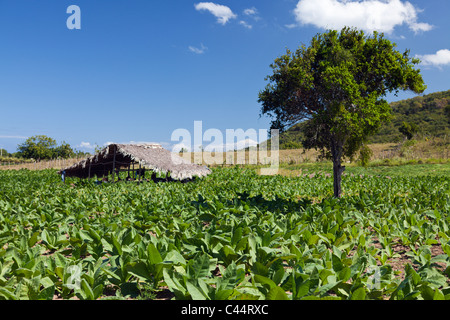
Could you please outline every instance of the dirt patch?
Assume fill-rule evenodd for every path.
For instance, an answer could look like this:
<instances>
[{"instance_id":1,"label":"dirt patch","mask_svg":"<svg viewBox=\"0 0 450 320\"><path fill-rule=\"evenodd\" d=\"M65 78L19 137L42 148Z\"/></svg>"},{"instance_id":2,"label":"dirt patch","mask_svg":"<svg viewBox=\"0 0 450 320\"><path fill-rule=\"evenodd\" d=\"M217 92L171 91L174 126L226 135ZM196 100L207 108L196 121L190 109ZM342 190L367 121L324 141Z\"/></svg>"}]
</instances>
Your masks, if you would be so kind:
<instances>
[{"instance_id":1,"label":"dirt patch","mask_svg":"<svg viewBox=\"0 0 450 320\"><path fill-rule=\"evenodd\" d=\"M391 244L391 248L393 252L392 257L387 260L386 263L392 266L393 270L402 282L405 278L405 267L408 263L416 270L418 269L413 257L409 254L412 250L410 246L406 246L400 243L399 239L394 239L393 243ZM431 258L444 254L441 244L435 244L430 247L431 254ZM437 268L439 271L444 272L447 266L443 263L438 262L432 265ZM372 243L374 247L381 250L383 247L376 237L372 237L373 241ZM415 248L416 250L420 247L416 244ZM378 265L382 265L381 264L378 260Z\"/></svg>"}]
</instances>

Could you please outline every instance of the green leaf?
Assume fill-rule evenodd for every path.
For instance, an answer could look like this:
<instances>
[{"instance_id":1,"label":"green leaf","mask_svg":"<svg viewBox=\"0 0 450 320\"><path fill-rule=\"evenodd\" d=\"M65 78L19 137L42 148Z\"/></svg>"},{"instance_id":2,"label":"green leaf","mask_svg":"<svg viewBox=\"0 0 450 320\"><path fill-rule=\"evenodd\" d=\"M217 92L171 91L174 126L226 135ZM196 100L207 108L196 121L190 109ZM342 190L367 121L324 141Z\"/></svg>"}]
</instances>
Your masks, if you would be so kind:
<instances>
[{"instance_id":1,"label":"green leaf","mask_svg":"<svg viewBox=\"0 0 450 320\"><path fill-rule=\"evenodd\" d=\"M356 289L352 294L350 298L350 300L365 300L366 296L366 292L364 287L359 287L361 288Z\"/></svg>"},{"instance_id":2,"label":"green leaf","mask_svg":"<svg viewBox=\"0 0 450 320\"><path fill-rule=\"evenodd\" d=\"M40 300L53 300L53 298L55 294L55 285L53 285L46 288L45 288L39 293L38 298Z\"/></svg>"},{"instance_id":3,"label":"green leaf","mask_svg":"<svg viewBox=\"0 0 450 320\"><path fill-rule=\"evenodd\" d=\"M30 237L28 241L28 245L29 247L33 247L36 243L38 239L38 237L40 233L38 232L34 232L32 236Z\"/></svg>"},{"instance_id":4,"label":"green leaf","mask_svg":"<svg viewBox=\"0 0 450 320\"><path fill-rule=\"evenodd\" d=\"M332 254L333 271L334 270L336 272L340 272L343 268L344 267L342 262L340 258L334 254Z\"/></svg>"},{"instance_id":5,"label":"green leaf","mask_svg":"<svg viewBox=\"0 0 450 320\"><path fill-rule=\"evenodd\" d=\"M237 243L242 239L243 231L242 227L238 227L233 231L231 239L231 244L232 246L236 246Z\"/></svg>"},{"instance_id":6,"label":"green leaf","mask_svg":"<svg viewBox=\"0 0 450 320\"><path fill-rule=\"evenodd\" d=\"M320 238L318 235L313 235L309 238L308 243L308 245L316 245L318 242Z\"/></svg>"},{"instance_id":7,"label":"green leaf","mask_svg":"<svg viewBox=\"0 0 450 320\"><path fill-rule=\"evenodd\" d=\"M186 282L186 287L193 300L207 300L208 298L195 286L188 280Z\"/></svg>"},{"instance_id":8,"label":"green leaf","mask_svg":"<svg viewBox=\"0 0 450 320\"><path fill-rule=\"evenodd\" d=\"M2 296L9 300L18 300L18 299L11 291L4 287L0 287L0 296Z\"/></svg>"},{"instance_id":9,"label":"green leaf","mask_svg":"<svg viewBox=\"0 0 450 320\"><path fill-rule=\"evenodd\" d=\"M190 279L206 278L210 276L211 275L211 271L215 269L216 261L216 259L210 259L208 255L207 254L203 254L192 260L188 263L188 274Z\"/></svg>"},{"instance_id":10,"label":"green leaf","mask_svg":"<svg viewBox=\"0 0 450 320\"><path fill-rule=\"evenodd\" d=\"M31 279L34 273L32 270L24 268L19 268L15 270L14 273L16 276L23 277L30 279Z\"/></svg>"},{"instance_id":11,"label":"green leaf","mask_svg":"<svg viewBox=\"0 0 450 320\"><path fill-rule=\"evenodd\" d=\"M270 279L266 277L261 275L255 274L254 277L255 281L262 284L266 286L270 289L277 287L276 283Z\"/></svg>"},{"instance_id":12,"label":"green leaf","mask_svg":"<svg viewBox=\"0 0 450 320\"><path fill-rule=\"evenodd\" d=\"M160 254L156 247L155 247L153 243L150 242L147 247L148 257L150 264L157 264L163 262L163 259L162 259Z\"/></svg>"},{"instance_id":13,"label":"green leaf","mask_svg":"<svg viewBox=\"0 0 450 320\"><path fill-rule=\"evenodd\" d=\"M438 289L436 289L433 297L433 300L446 300L444 294Z\"/></svg>"},{"instance_id":14,"label":"green leaf","mask_svg":"<svg viewBox=\"0 0 450 320\"><path fill-rule=\"evenodd\" d=\"M93 289L94 299L96 299L100 298L103 293L104 284L100 284L98 285Z\"/></svg>"},{"instance_id":15,"label":"green leaf","mask_svg":"<svg viewBox=\"0 0 450 320\"><path fill-rule=\"evenodd\" d=\"M245 279L245 270L242 268L238 268L234 262L233 262L222 272L222 277L218 278L217 279L217 290L221 290L226 291L234 288Z\"/></svg>"},{"instance_id":16,"label":"green leaf","mask_svg":"<svg viewBox=\"0 0 450 320\"><path fill-rule=\"evenodd\" d=\"M180 252L176 250L173 250L169 252L165 255L164 262L170 262L170 263L178 265L178 264L182 265L186 265L186 261L184 257L180 254Z\"/></svg>"},{"instance_id":17,"label":"green leaf","mask_svg":"<svg viewBox=\"0 0 450 320\"><path fill-rule=\"evenodd\" d=\"M40 279L40 285L41 285L45 288L49 287L54 285L53 281L48 277L43 277L45 278Z\"/></svg>"},{"instance_id":18,"label":"green leaf","mask_svg":"<svg viewBox=\"0 0 450 320\"><path fill-rule=\"evenodd\" d=\"M283 267L280 267L274 274L272 278L272 279L276 285L279 285L283 279L285 275L285 271Z\"/></svg>"},{"instance_id":19,"label":"green leaf","mask_svg":"<svg viewBox=\"0 0 450 320\"><path fill-rule=\"evenodd\" d=\"M299 284L296 289L296 293L295 298L297 299L301 298L305 296L309 293L310 285L310 281L309 279Z\"/></svg>"},{"instance_id":20,"label":"green leaf","mask_svg":"<svg viewBox=\"0 0 450 320\"><path fill-rule=\"evenodd\" d=\"M112 271L106 268L101 268L101 270L102 270L108 275L117 280L121 281L121 279L119 275Z\"/></svg>"},{"instance_id":21,"label":"green leaf","mask_svg":"<svg viewBox=\"0 0 450 320\"><path fill-rule=\"evenodd\" d=\"M81 286L80 290L84 299L89 300L95 300L95 296L90 286L86 280L82 278L81 282Z\"/></svg>"},{"instance_id":22,"label":"green leaf","mask_svg":"<svg viewBox=\"0 0 450 320\"><path fill-rule=\"evenodd\" d=\"M88 233L89 231L90 236L98 242L101 242L101 238L102 239L98 233L93 229L95 228L89 228Z\"/></svg>"},{"instance_id":23,"label":"green leaf","mask_svg":"<svg viewBox=\"0 0 450 320\"><path fill-rule=\"evenodd\" d=\"M110 240L114 249L115 249L117 254L120 255L124 254L123 253L122 246L118 241L117 238L113 235L111 235L110 238Z\"/></svg>"},{"instance_id":24,"label":"green leaf","mask_svg":"<svg viewBox=\"0 0 450 320\"><path fill-rule=\"evenodd\" d=\"M321 296L323 295L327 295L330 290L331 290L340 284L343 281L340 281L336 282L332 282L320 287L318 290L318 292Z\"/></svg>"},{"instance_id":25,"label":"green leaf","mask_svg":"<svg viewBox=\"0 0 450 320\"><path fill-rule=\"evenodd\" d=\"M289 298L285 291L280 287L278 286L274 286L276 287L272 287L266 295L266 299L269 300L289 300Z\"/></svg>"},{"instance_id":26,"label":"green leaf","mask_svg":"<svg viewBox=\"0 0 450 320\"><path fill-rule=\"evenodd\" d=\"M332 301L337 300L342 300L342 298L338 297L330 296L322 297L312 296L308 296L301 299L302 300L334 300Z\"/></svg>"},{"instance_id":27,"label":"green leaf","mask_svg":"<svg viewBox=\"0 0 450 320\"><path fill-rule=\"evenodd\" d=\"M238 256L233 249L233 248L228 245L224 245L220 250L219 252L221 253L224 258L225 265L230 263L238 258Z\"/></svg>"},{"instance_id":28,"label":"green leaf","mask_svg":"<svg viewBox=\"0 0 450 320\"><path fill-rule=\"evenodd\" d=\"M234 290L232 289L228 289L224 290L217 290L214 295L214 300L226 300L233 294Z\"/></svg>"},{"instance_id":29,"label":"green leaf","mask_svg":"<svg viewBox=\"0 0 450 320\"><path fill-rule=\"evenodd\" d=\"M349 267L345 266L338 274L338 280L342 280L344 282L348 281L350 279L352 271Z\"/></svg>"},{"instance_id":30,"label":"green leaf","mask_svg":"<svg viewBox=\"0 0 450 320\"><path fill-rule=\"evenodd\" d=\"M236 244L235 249L237 251L245 249L247 245L248 241L248 237L246 236L239 240L240 241Z\"/></svg>"},{"instance_id":31,"label":"green leaf","mask_svg":"<svg viewBox=\"0 0 450 320\"><path fill-rule=\"evenodd\" d=\"M144 281L153 279L147 268L147 266L144 262L140 261L142 262L132 262L127 264L126 266L126 270L130 273Z\"/></svg>"},{"instance_id":32,"label":"green leaf","mask_svg":"<svg viewBox=\"0 0 450 320\"><path fill-rule=\"evenodd\" d=\"M170 291L171 291L175 294L178 299L184 299L187 291L185 287L176 279L173 272L168 273L170 272L166 269L163 269L163 273L164 281L168 287Z\"/></svg>"}]
</instances>

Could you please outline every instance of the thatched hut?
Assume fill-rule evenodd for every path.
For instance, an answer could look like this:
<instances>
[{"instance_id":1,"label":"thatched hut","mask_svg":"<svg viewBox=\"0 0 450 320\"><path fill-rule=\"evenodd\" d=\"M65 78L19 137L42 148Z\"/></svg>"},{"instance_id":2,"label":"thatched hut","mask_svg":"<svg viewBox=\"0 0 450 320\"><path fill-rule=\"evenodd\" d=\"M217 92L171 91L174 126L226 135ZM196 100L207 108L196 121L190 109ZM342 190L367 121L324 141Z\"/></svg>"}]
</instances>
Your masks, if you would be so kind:
<instances>
[{"instance_id":1,"label":"thatched hut","mask_svg":"<svg viewBox=\"0 0 450 320\"><path fill-rule=\"evenodd\" d=\"M96 176L99 178L105 177L112 174L114 179L115 174L125 171L129 176L138 170L140 177L145 170L150 170L154 173L164 173L170 175L170 179L177 180L183 180L206 176L211 173L211 170L205 166L194 164L171 152L161 147L161 145L155 144L110 144L100 152L71 166L61 170L60 174L64 172L66 177L90 178Z\"/></svg>"}]
</instances>

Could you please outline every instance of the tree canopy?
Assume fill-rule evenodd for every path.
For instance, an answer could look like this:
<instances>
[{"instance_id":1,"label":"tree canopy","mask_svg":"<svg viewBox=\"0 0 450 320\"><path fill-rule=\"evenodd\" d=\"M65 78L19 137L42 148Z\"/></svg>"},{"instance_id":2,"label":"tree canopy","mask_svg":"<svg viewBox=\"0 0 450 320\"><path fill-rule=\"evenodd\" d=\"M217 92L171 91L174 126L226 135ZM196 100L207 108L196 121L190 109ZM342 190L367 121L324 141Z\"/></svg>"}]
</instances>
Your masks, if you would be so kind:
<instances>
[{"instance_id":1,"label":"tree canopy","mask_svg":"<svg viewBox=\"0 0 450 320\"><path fill-rule=\"evenodd\" d=\"M446 106L445 109L445 113L447 117L449 124L450 122L450 104Z\"/></svg>"},{"instance_id":2,"label":"tree canopy","mask_svg":"<svg viewBox=\"0 0 450 320\"><path fill-rule=\"evenodd\" d=\"M70 145L64 142L61 145L57 146L57 143L54 139L44 135L37 135L29 138L23 143L18 146L18 155L24 158L32 158L37 160L41 160L55 158L64 158L66 159L75 156L75 152L70 146Z\"/></svg>"},{"instance_id":3,"label":"tree canopy","mask_svg":"<svg viewBox=\"0 0 450 320\"><path fill-rule=\"evenodd\" d=\"M402 121L402 125L399 129L399 132L403 134L408 140L410 140L419 132L419 128L416 124L412 123L409 123L404 121L403 123Z\"/></svg>"},{"instance_id":4,"label":"tree canopy","mask_svg":"<svg viewBox=\"0 0 450 320\"><path fill-rule=\"evenodd\" d=\"M274 72L265 79L269 82L264 90L260 92L258 101L262 104L261 113L272 118L272 128L283 130L297 123L308 120L304 127L303 147L320 149L333 160L334 178L334 193L337 198L341 195L341 175L345 168L340 165L344 156L351 157L362 147L369 136L377 131L382 124L390 119L391 109L384 97L389 93L397 93L401 90L410 90L421 94L426 88L419 70L414 67L421 61L409 57L409 50L402 53L395 49L396 45L377 32L367 35L357 29L345 28L340 31L333 30L314 36L308 48L304 44L292 53L288 48L285 54L275 60L271 67Z\"/></svg>"}]
</instances>

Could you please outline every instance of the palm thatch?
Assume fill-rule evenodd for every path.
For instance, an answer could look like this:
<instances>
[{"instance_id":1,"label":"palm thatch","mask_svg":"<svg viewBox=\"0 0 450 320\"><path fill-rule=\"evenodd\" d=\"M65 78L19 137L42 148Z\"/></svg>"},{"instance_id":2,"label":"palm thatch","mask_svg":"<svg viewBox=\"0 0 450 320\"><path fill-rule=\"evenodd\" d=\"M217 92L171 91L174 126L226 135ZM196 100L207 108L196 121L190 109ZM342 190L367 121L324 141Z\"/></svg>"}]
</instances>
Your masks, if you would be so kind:
<instances>
[{"instance_id":1,"label":"palm thatch","mask_svg":"<svg viewBox=\"0 0 450 320\"><path fill-rule=\"evenodd\" d=\"M107 176L120 168L130 168L130 166L135 164L140 167L145 168L157 173L170 174L170 178L177 180L183 180L206 176L211 173L210 169L204 166L193 164L179 156L161 147L161 145L155 144L110 144L100 152L71 166L61 170L60 173L64 170L67 177L89 178L96 176L99 178Z\"/></svg>"}]
</instances>

